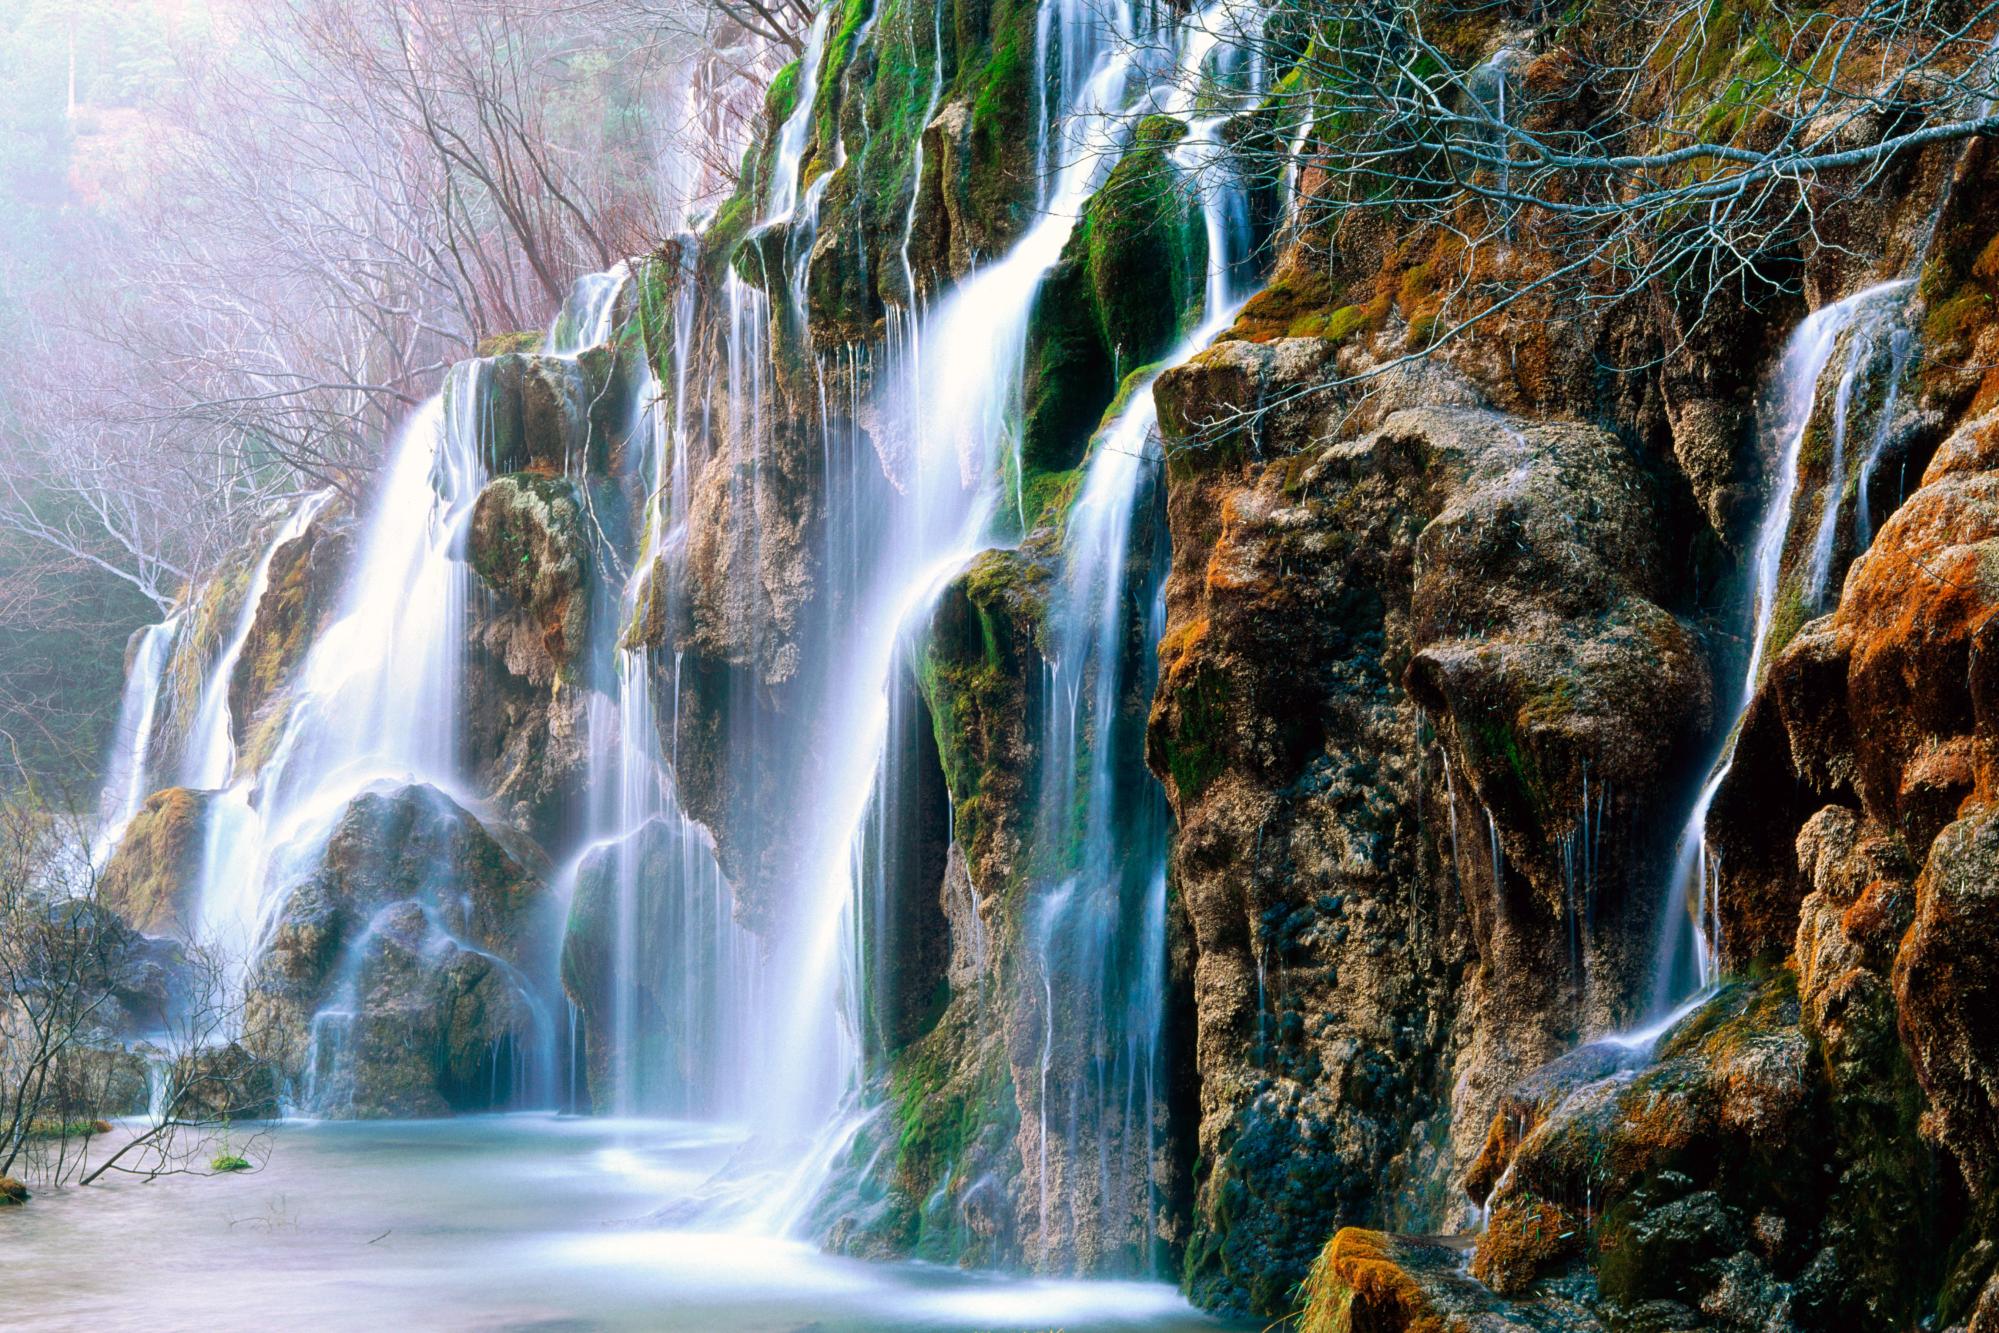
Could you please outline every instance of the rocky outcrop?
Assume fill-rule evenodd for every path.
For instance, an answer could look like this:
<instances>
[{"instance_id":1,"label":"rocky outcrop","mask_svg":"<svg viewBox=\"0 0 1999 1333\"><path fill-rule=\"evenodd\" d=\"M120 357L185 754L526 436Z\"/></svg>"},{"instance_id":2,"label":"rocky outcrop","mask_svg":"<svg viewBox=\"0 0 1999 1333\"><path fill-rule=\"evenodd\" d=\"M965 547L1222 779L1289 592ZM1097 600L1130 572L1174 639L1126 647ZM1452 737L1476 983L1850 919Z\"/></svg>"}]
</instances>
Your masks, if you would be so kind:
<instances>
[{"instance_id":1,"label":"rocky outcrop","mask_svg":"<svg viewBox=\"0 0 1999 1333\"><path fill-rule=\"evenodd\" d=\"M337 500L324 506L301 535L279 546L272 554L264 597L259 602L229 687L229 705L246 768L260 762L276 739L284 686L316 636L338 611L357 537L350 506Z\"/></svg>"},{"instance_id":2,"label":"rocky outcrop","mask_svg":"<svg viewBox=\"0 0 1999 1333\"><path fill-rule=\"evenodd\" d=\"M1175 550L1150 756L1180 819L1174 866L1192 931L1205 1163L1191 1269L1197 1295L1218 1303L1282 1310L1325 1235L1342 1220L1434 1229L1458 1219L1441 1187L1472 1162L1498 1092L1586 1030L1615 1025L1643 979L1655 902L1642 871L1659 849L1643 818L1705 725L1708 676L1694 636L1664 607L1656 493L1622 442L1597 430L1511 419L1481 406L1459 381L1459 406L1402 410L1359 439L1314 446L1326 417L1295 408L1263 422L1261 440L1227 439L1181 456L1168 475ZM1226 344L1163 377L1158 392L1170 440L1190 441L1226 408L1252 409L1269 386L1310 382L1326 355L1314 339Z\"/></svg>"},{"instance_id":3,"label":"rocky outcrop","mask_svg":"<svg viewBox=\"0 0 1999 1333\"><path fill-rule=\"evenodd\" d=\"M153 793L128 823L119 844L98 877L98 900L140 931L150 935L193 939L199 905L189 899L200 883L212 794L176 787Z\"/></svg>"},{"instance_id":4,"label":"rocky outcrop","mask_svg":"<svg viewBox=\"0 0 1999 1333\"><path fill-rule=\"evenodd\" d=\"M535 641L506 645L505 660L511 673L543 686L572 667L585 646L589 606L589 547L576 485L566 477L547 478L525 473L502 476L489 483L475 502L468 539L468 558L475 573L523 614Z\"/></svg>"},{"instance_id":5,"label":"rocky outcrop","mask_svg":"<svg viewBox=\"0 0 1999 1333\"><path fill-rule=\"evenodd\" d=\"M357 795L336 819L310 873L289 894L273 929L272 942L252 973L246 1029L306 1105L333 1116L431 1115L493 1106L527 1070L516 1065L530 1046L547 1049L547 1020L529 975L541 914L545 865L531 848L488 829L437 790L421 785L370 789Z\"/></svg>"}]
</instances>

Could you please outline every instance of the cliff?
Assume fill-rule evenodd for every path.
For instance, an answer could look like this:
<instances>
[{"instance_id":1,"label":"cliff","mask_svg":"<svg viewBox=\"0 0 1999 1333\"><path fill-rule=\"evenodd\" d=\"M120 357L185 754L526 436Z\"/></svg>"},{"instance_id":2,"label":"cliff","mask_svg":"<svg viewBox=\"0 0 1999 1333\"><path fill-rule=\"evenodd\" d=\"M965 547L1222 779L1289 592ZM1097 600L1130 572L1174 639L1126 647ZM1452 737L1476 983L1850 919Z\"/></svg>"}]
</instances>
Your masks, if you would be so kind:
<instances>
[{"instance_id":1,"label":"cliff","mask_svg":"<svg viewBox=\"0 0 1999 1333\"><path fill-rule=\"evenodd\" d=\"M1253 77L1169 26L1127 76L1153 94L1098 108L1092 81L1051 73L1047 43L1110 41L1063 6L850 0L820 14L803 57L774 80L731 198L617 277L595 342L484 358L448 402L477 402L482 464L449 559L473 589L444 627L457 673L446 789L416 781L348 793L292 876L253 981L285 1070L357 1115L479 1109L543 1095L603 1111L847 1116L803 1215L825 1243L857 1255L1178 1278L1199 1305L1333 1329L1937 1327L1999 1319L1990 1205L1999 1158L1999 1030L1984 1020L1995 856L1987 609L1999 604L1994 175L1984 138L1898 153L1761 260L1767 282L1688 293L1661 274L1582 301L1545 281L1569 261L1545 232L1467 247L1468 199L1388 209L1322 155L1273 172L1256 147L1303 139L1317 47L1275 37ZM1726 142L1753 145L1801 108L1762 65L1775 17L1720 6L1672 107L1591 105L1575 52L1645 59L1683 19L1506 6L1431 13L1449 59L1516 92L1521 126L1555 136L1608 116L1640 148L1721 107ZM246 768L281 755L357 555L351 520L329 509L278 550L228 688ZM134 818L113 868L121 906L150 931L183 912L211 798L170 787ZM1472 327L1450 328L1470 290L1508 293ZM1199 173L1215 144L1232 165L1223 186Z\"/></svg>"}]
</instances>

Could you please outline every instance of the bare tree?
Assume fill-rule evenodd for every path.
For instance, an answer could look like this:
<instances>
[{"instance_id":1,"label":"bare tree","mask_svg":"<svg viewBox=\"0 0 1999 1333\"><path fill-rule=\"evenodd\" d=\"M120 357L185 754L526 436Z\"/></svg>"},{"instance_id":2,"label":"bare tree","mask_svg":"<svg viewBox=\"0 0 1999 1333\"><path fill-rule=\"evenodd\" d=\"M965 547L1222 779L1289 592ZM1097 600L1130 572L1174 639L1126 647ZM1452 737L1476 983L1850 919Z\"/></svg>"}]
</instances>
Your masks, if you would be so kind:
<instances>
[{"instance_id":1,"label":"bare tree","mask_svg":"<svg viewBox=\"0 0 1999 1333\"><path fill-rule=\"evenodd\" d=\"M1335 383L1367 378L1431 355L1507 312L1565 304L1579 314L1651 293L1685 314L1677 333L1683 343L1703 330L1707 309L1754 304L1795 285L1796 258L1849 244L1835 222L1840 207L1874 193L1918 151L1999 132L1999 4L1934 5L1891 0L1750 10L1683 0L1660 6L1584 5L1566 12L1513 0L1307 0L1268 10L1246 4L1222 11L1222 46L1244 54L1202 78L1238 82L1271 76L1256 128L1241 136L1227 169L1282 187L1292 219L1281 237L1320 270L1335 268L1342 234L1368 221L1430 245L1421 308L1398 347L1349 368Z\"/></svg>"},{"instance_id":2,"label":"bare tree","mask_svg":"<svg viewBox=\"0 0 1999 1333\"><path fill-rule=\"evenodd\" d=\"M114 998L109 983L111 937L94 902L95 876L80 829L31 805L12 800L0 808L0 1175L9 1175L36 1141L50 1136L50 1109L69 1110L63 1095L73 1063ZM68 1139L69 1120L59 1117L53 1138Z\"/></svg>"},{"instance_id":3,"label":"bare tree","mask_svg":"<svg viewBox=\"0 0 1999 1333\"><path fill-rule=\"evenodd\" d=\"M399 424L485 336L544 325L576 277L650 250L715 185L714 163L686 164L685 130L749 96L770 45L707 5L608 0L553 7L520 0L446 0L414 8L397 0L289 0L242 9L229 40L175 52L180 76L152 107L140 189L65 221L63 280L30 291L0 262L0 291L28 309L28 344L0 394L0 433L11 447L0 485L0 526L122 578L163 608L277 501L330 484L356 495ZM689 79L737 81L725 99L680 97Z\"/></svg>"},{"instance_id":4,"label":"bare tree","mask_svg":"<svg viewBox=\"0 0 1999 1333\"><path fill-rule=\"evenodd\" d=\"M242 1045L243 1003L228 987L225 960L209 947L141 936L97 899L97 873L81 820L49 813L48 806L15 801L0 807L0 1176L25 1175L44 1185L90 1184L112 1173L150 1177L246 1169L260 1163L269 1146L268 1120L277 1112L273 1070Z\"/></svg>"}]
</instances>

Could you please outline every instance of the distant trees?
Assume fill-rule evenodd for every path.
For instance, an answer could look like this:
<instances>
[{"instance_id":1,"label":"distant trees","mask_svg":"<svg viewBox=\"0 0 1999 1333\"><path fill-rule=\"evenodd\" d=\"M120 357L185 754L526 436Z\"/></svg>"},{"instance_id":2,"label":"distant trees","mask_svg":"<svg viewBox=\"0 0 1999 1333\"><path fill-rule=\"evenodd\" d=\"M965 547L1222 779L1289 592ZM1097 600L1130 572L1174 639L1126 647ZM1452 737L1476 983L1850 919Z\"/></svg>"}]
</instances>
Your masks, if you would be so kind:
<instances>
[{"instance_id":1,"label":"distant trees","mask_svg":"<svg viewBox=\"0 0 1999 1333\"><path fill-rule=\"evenodd\" d=\"M486 336L545 325L575 277L643 252L723 194L781 44L702 0L424 0L220 0L165 23L147 6L29 1L19 24L0 23L0 131L0 196L21 208L0 221L0 312L16 335L0 384L0 574L59 583L6 606L106 603L110 583L165 610L278 502L328 483L358 495L404 417ZM74 106L64 70L76 34L84 43ZM35 627L0 621L0 650ZM132 621L95 650L111 658Z\"/></svg>"}]
</instances>

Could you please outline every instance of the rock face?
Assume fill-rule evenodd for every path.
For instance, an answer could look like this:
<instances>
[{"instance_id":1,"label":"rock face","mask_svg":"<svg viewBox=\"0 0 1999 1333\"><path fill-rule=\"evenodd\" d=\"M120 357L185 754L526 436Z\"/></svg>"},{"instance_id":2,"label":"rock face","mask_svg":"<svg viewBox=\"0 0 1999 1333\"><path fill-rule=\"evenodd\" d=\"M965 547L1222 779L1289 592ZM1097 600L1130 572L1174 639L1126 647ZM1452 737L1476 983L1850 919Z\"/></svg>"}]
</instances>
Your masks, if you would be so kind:
<instances>
[{"instance_id":1,"label":"rock face","mask_svg":"<svg viewBox=\"0 0 1999 1333\"><path fill-rule=\"evenodd\" d=\"M338 500L323 507L303 533L278 548L272 555L265 595L256 609L244 648L229 686L230 711L247 761L260 760L276 737L273 715L281 711L284 685L315 637L337 613L356 539L356 526L349 506Z\"/></svg>"},{"instance_id":2,"label":"rock face","mask_svg":"<svg viewBox=\"0 0 1999 1333\"><path fill-rule=\"evenodd\" d=\"M547 1016L537 1000L530 953L544 914L544 871L532 850L509 846L434 788L419 785L364 790L340 814L307 876L292 890L276 923L271 945L253 971L248 1026L304 1104L331 1116L418 1116L493 1106L532 1072L516 1063L534 1040L548 1050Z\"/></svg>"},{"instance_id":3,"label":"rock face","mask_svg":"<svg viewBox=\"0 0 1999 1333\"><path fill-rule=\"evenodd\" d=\"M190 939L199 905L188 900L190 893L198 886L205 851L208 808L213 794L175 787L153 793L131 819L117 849L102 870L98 884L99 900L130 924L148 935Z\"/></svg>"},{"instance_id":4,"label":"rock face","mask_svg":"<svg viewBox=\"0 0 1999 1333\"><path fill-rule=\"evenodd\" d=\"M470 762L497 807L547 846L560 846L576 811L586 763L586 690L598 666L590 657L592 612L607 612L593 578L592 541L585 522L585 488L569 477L523 472L500 476L487 485L474 504L466 558L490 594L476 610L470 634L464 713Z\"/></svg>"},{"instance_id":5,"label":"rock face","mask_svg":"<svg viewBox=\"0 0 1999 1333\"><path fill-rule=\"evenodd\" d=\"M1990 267L1989 146L1902 164L1912 198L1869 204L1890 256L1934 242L1913 298L1853 325L1833 349L1797 449L1797 495L1782 529L1765 662L1705 824L1709 914L1727 981L1655 1040L1587 1045L1513 1083L1489 1113L1482 1152L1458 1178L1483 1215L1469 1272L1508 1303L1495 1312L1459 1303L1421 1247L1343 1230L1327 1248L1307 1295L1307 1327L1477 1327L1488 1318L1567 1328L1577 1304L1607 1327L1766 1330L1983 1327L1999 1304L1989 1206L1999 1143L1993 1132L1996 1040L1987 1019L1994 850L1984 638L1999 586L1989 576L1998 452L1990 411ZM1674 458L1719 536L1741 528L1748 463L1699 375L1665 367ZM1808 266L1817 300L1829 301L1867 284L1868 271L1828 255ZM1648 728L1683 708L1666 700L1651 714L1627 694L1612 708ZM1879 458L1918 479L1912 490L1880 485ZM1493 810L1508 868L1519 856ZM1407 683L1422 692L1421 651Z\"/></svg>"},{"instance_id":6,"label":"rock face","mask_svg":"<svg viewBox=\"0 0 1999 1333\"><path fill-rule=\"evenodd\" d=\"M1706 724L1707 672L1691 633L1659 603L1658 503L1637 463L1617 438L1592 429L1520 421L1477 406L1401 410L1359 439L1300 451L1262 468L1234 441L1182 457L1170 476L1175 555L1150 756L1180 819L1175 868L1193 934L1204 1179L1190 1266L1197 1294L1220 1303L1279 1309L1330 1229L1342 1221L1438 1226L1454 1216L1427 1184L1469 1164L1496 1093L1589 1027L1607 1027L1631 1011L1655 908L1641 874L1656 849L1639 818ZM1216 408L1316 372L1318 348L1228 343L1163 377L1158 392L1169 435L1189 440ZM1306 444L1319 424L1305 417L1266 429L1264 449Z\"/></svg>"}]
</instances>

